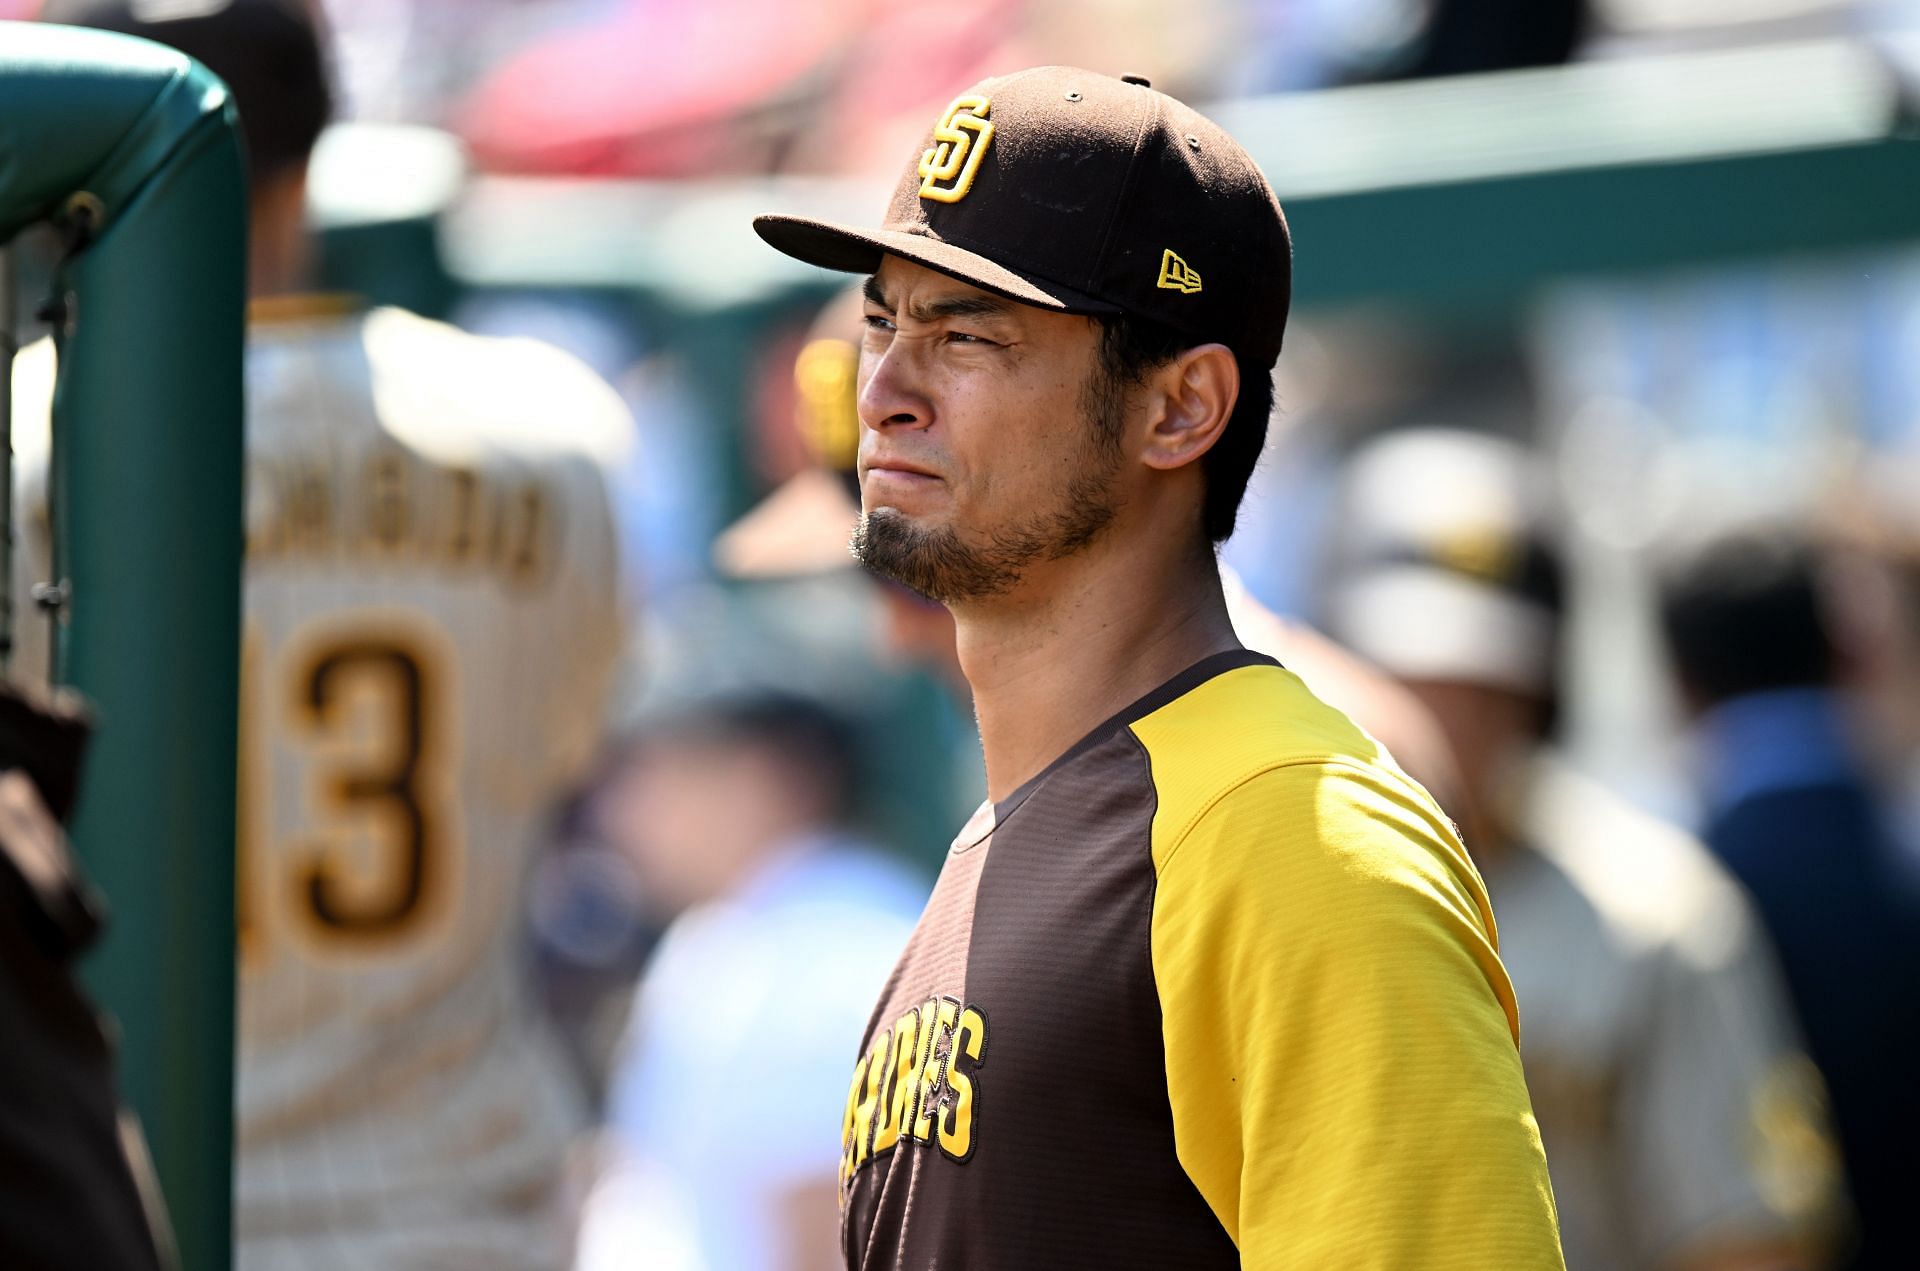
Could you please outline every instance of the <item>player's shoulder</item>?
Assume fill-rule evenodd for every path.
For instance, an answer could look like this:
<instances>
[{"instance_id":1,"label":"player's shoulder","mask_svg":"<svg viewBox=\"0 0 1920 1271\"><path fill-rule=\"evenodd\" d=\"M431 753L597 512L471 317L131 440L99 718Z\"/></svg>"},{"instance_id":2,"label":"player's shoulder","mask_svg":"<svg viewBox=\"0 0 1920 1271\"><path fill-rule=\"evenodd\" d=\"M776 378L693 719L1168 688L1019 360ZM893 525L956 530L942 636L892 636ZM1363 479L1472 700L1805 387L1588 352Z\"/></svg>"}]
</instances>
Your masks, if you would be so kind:
<instances>
[{"instance_id":1,"label":"player's shoulder","mask_svg":"<svg viewBox=\"0 0 1920 1271\"><path fill-rule=\"evenodd\" d=\"M1339 710L1318 698L1297 675L1266 656L1243 651L1208 660L1171 685L1165 700L1132 722L1131 729L1147 753L1163 804L1170 792L1206 802L1262 773L1296 765L1333 765L1360 772L1375 772L1408 785L1376 741Z\"/></svg>"},{"instance_id":2,"label":"player's shoulder","mask_svg":"<svg viewBox=\"0 0 1920 1271\"><path fill-rule=\"evenodd\" d=\"M1648 813L1554 759L1539 761L1531 775L1526 816L1530 846L1550 863L1622 951L1667 948L1683 954L1690 963L1709 964L1725 960L1752 939L1750 904L1737 883L1701 841L1674 825Z\"/></svg>"},{"instance_id":3,"label":"player's shoulder","mask_svg":"<svg viewBox=\"0 0 1920 1271\"><path fill-rule=\"evenodd\" d=\"M1303 835L1346 849L1397 851L1403 842L1420 841L1465 861L1450 824L1428 795L1397 768L1374 739L1341 712L1317 698L1295 674L1266 658L1249 657L1210 677L1133 723L1132 730L1148 756L1156 801L1156 839L1171 847L1204 818L1230 818L1245 823L1252 834L1298 838ZM1398 827L1400 834L1351 836L1348 830L1369 825Z\"/></svg>"},{"instance_id":4,"label":"player's shoulder","mask_svg":"<svg viewBox=\"0 0 1920 1271\"><path fill-rule=\"evenodd\" d=\"M1243 650L1207 659L1172 682L1131 727L1149 749L1169 741L1197 744L1207 752L1210 767L1253 770L1279 760L1318 756L1368 763L1379 763L1383 754L1378 744L1342 712L1318 698L1297 675L1266 655Z\"/></svg>"},{"instance_id":5,"label":"player's shoulder","mask_svg":"<svg viewBox=\"0 0 1920 1271\"><path fill-rule=\"evenodd\" d=\"M1394 767L1366 733L1311 693L1297 676L1270 661L1257 661L1216 675L1133 726L1151 764L1155 805L1150 839L1156 882L1155 902L1210 915L1209 921L1228 923L1237 915L1267 925L1281 912L1290 937L1302 948L1365 947L1382 956L1394 948L1436 949L1429 940L1406 944L1407 932L1419 931L1471 956L1498 999L1511 1035L1518 1035L1510 987L1497 961L1494 920L1483 882L1449 821L1423 789ZM1436 962L1420 973L1442 974Z\"/></svg>"},{"instance_id":6,"label":"player's shoulder","mask_svg":"<svg viewBox=\"0 0 1920 1271\"><path fill-rule=\"evenodd\" d=\"M480 446L522 458L584 456L609 467L623 462L635 442L631 414L611 386L576 356L535 338L480 335L394 307L377 307L364 314L359 332L383 424L405 442L425 451Z\"/></svg>"}]
</instances>

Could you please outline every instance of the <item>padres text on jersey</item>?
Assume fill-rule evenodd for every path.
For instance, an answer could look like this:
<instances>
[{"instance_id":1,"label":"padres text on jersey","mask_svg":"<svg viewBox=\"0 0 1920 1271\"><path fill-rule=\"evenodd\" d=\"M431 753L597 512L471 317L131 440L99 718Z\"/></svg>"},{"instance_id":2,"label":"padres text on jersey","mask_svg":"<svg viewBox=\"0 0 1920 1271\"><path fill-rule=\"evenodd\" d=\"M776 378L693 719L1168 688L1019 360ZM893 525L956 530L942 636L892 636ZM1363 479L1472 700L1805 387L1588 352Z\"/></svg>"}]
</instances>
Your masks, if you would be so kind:
<instances>
[{"instance_id":1,"label":"padres text on jersey","mask_svg":"<svg viewBox=\"0 0 1920 1271\"><path fill-rule=\"evenodd\" d=\"M1548 1173L1519 1065L1515 1009L1482 883L1445 817L1369 738L1267 657L1238 651L1205 660L1103 725L1006 800L983 807L954 845L924 916L888 983L850 1075L842 1137L843 1243L849 1267L1239 1268L1558 1269L1561 1265Z\"/></svg>"}]
</instances>

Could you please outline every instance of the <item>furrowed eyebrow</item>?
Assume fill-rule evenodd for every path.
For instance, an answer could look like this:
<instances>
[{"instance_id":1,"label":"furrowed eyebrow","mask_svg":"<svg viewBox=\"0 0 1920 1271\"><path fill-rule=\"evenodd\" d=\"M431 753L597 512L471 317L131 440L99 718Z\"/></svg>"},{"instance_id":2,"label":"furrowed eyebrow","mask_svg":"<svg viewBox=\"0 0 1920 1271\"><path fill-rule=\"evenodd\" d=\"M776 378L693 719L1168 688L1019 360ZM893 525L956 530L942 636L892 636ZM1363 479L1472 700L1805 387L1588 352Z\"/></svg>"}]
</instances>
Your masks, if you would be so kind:
<instances>
[{"instance_id":1,"label":"furrowed eyebrow","mask_svg":"<svg viewBox=\"0 0 1920 1271\"><path fill-rule=\"evenodd\" d=\"M994 297L979 295L963 295L914 304L908 311L915 321L931 323L944 318L997 318L1006 316L1012 311L1012 303Z\"/></svg>"},{"instance_id":2,"label":"furrowed eyebrow","mask_svg":"<svg viewBox=\"0 0 1920 1271\"><path fill-rule=\"evenodd\" d=\"M1011 302L989 295L960 295L927 301L916 302L908 307L909 316L916 322L930 323L949 318L1000 318L1009 315L1014 307ZM868 302L888 313L895 312L895 306L887 297L877 276L869 276L862 285L862 292Z\"/></svg>"}]
</instances>

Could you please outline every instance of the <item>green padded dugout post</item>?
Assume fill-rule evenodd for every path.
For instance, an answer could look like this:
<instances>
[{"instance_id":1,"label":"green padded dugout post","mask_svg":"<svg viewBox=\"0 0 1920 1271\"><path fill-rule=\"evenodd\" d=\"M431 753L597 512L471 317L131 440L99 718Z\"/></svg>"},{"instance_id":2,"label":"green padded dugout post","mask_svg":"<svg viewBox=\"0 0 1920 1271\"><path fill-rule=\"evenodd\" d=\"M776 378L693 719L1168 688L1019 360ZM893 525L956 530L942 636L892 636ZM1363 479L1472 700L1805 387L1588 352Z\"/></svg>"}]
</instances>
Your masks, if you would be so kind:
<instances>
[{"instance_id":1,"label":"green padded dugout post","mask_svg":"<svg viewBox=\"0 0 1920 1271\"><path fill-rule=\"evenodd\" d=\"M93 700L98 722L73 840L114 911L106 940L87 970L95 989L122 1025L121 1072L127 1095L144 1120L186 1268L225 1268L230 1262L236 724L242 537L242 352L244 335L246 199L236 116L224 84L182 55L142 40L71 28L0 22L0 243L34 222L53 219L73 245L57 272L49 315L58 352L51 487L57 580L66 587L55 672Z\"/></svg>"}]
</instances>

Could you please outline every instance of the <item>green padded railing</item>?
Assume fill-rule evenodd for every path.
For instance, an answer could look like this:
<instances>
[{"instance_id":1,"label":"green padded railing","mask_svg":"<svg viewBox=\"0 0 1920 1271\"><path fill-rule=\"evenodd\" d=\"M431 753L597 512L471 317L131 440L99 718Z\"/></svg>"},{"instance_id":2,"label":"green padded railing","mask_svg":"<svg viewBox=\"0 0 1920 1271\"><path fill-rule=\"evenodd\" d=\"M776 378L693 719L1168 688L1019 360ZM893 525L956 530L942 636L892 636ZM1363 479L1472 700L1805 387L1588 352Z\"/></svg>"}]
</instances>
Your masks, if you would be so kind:
<instances>
[{"instance_id":1,"label":"green padded railing","mask_svg":"<svg viewBox=\"0 0 1920 1271\"><path fill-rule=\"evenodd\" d=\"M51 484L55 547L56 676L89 696L99 719L73 841L114 910L107 938L87 968L91 983L122 1026L121 1071L127 1095L144 1120L186 1268L224 1268L230 1264L233 1009L235 756L242 536L242 352L244 335L246 202L237 120L225 85L185 56L142 40L71 28L0 22L0 245L32 223L53 220L70 242L47 309L58 354Z\"/></svg>"}]
</instances>

